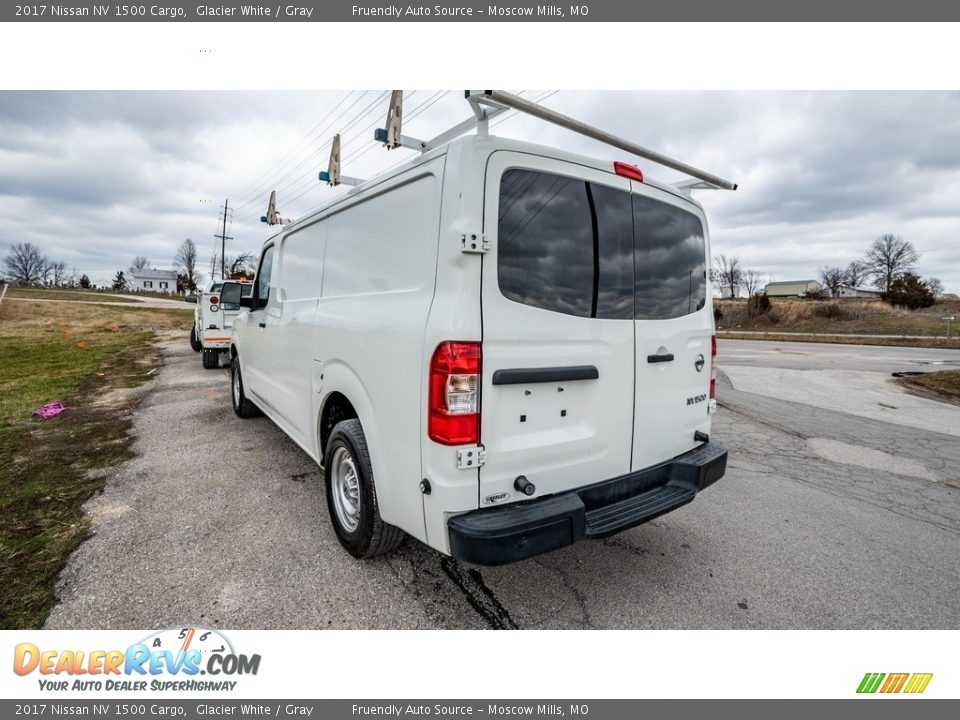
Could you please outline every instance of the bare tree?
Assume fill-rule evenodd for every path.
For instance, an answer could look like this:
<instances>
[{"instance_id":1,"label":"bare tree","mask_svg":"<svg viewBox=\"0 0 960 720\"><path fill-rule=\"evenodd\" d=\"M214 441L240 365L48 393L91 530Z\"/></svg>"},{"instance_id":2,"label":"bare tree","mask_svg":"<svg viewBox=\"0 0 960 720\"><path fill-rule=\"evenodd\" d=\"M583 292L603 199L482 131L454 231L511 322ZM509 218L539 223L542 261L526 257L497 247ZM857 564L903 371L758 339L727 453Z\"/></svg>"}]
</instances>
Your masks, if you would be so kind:
<instances>
[{"instance_id":1,"label":"bare tree","mask_svg":"<svg viewBox=\"0 0 960 720\"><path fill-rule=\"evenodd\" d=\"M904 240L900 235L885 234L875 239L868 252L865 259L868 270L874 277L874 285L885 292L889 289L894 280L908 272L912 272L920 256L909 241Z\"/></svg>"},{"instance_id":2,"label":"bare tree","mask_svg":"<svg viewBox=\"0 0 960 720\"><path fill-rule=\"evenodd\" d=\"M733 298L738 296L739 288L743 281L743 270L741 266L739 256L734 256L728 257L722 254L715 257L714 262L715 262L719 280L721 287L729 290L729 297Z\"/></svg>"},{"instance_id":3,"label":"bare tree","mask_svg":"<svg viewBox=\"0 0 960 720\"><path fill-rule=\"evenodd\" d=\"M227 276L232 279L252 279L255 271L255 267L256 257L253 252L245 251L232 258L227 258Z\"/></svg>"},{"instance_id":4,"label":"bare tree","mask_svg":"<svg viewBox=\"0 0 960 720\"><path fill-rule=\"evenodd\" d=\"M824 266L818 269L818 274L822 284L830 293L831 297L838 297L840 293L840 288L844 283L847 274L843 268L837 267Z\"/></svg>"},{"instance_id":5,"label":"bare tree","mask_svg":"<svg viewBox=\"0 0 960 720\"><path fill-rule=\"evenodd\" d=\"M925 283L931 293L933 294L934 298L939 299L943 294L943 284L940 279L933 277L926 279Z\"/></svg>"},{"instance_id":6,"label":"bare tree","mask_svg":"<svg viewBox=\"0 0 960 720\"><path fill-rule=\"evenodd\" d=\"M180 244L175 255L174 262L174 266L183 276L183 283L186 289L191 292L196 291L198 285L201 280L201 274L197 268L198 252L196 245L191 239L187 238Z\"/></svg>"},{"instance_id":7,"label":"bare tree","mask_svg":"<svg viewBox=\"0 0 960 720\"><path fill-rule=\"evenodd\" d=\"M764 274L758 271L752 269L748 269L743 273L742 278L743 284L747 292L748 297L751 297L758 293L763 285Z\"/></svg>"},{"instance_id":8,"label":"bare tree","mask_svg":"<svg viewBox=\"0 0 960 720\"><path fill-rule=\"evenodd\" d=\"M48 287L51 285L54 263L47 258L44 258L44 261L40 271L40 281L44 286Z\"/></svg>"},{"instance_id":9,"label":"bare tree","mask_svg":"<svg viewBox=\"0 0 960 720\"><path fill-rule=\"evenodd\" d=\"M134 259L129 268L130 273L132 274L139 270L147 269L151 263L147 257L138 255Z\"/></svg>"},{"instance_id":10,"label":"bare tree","mask_svg":"<svg viewBox=\"0 0 960 720\"><path fill-rule=\"evenodd\" d=\"M51 263L52 281L54 287L63 287L67 285L68 276L66 262L61 261Z\"/></svg>"},{"instance_id":11,"label":"bare tree","mask_svg":"<svg viewBox=\"0 0 960 720\"><path fill-rule=\"evenodd\" d=\"M861 260L853 260L847 266L845 273L845 283L853 287L860 287L868 278L869 272L865 262Z\"/></svg>"},{"instance_id":12,"label":"bare tree","mask_svg":"<svg viewBox=\"0 0 960 720\"><path fill-rule=\"evenodd\" d=\"M13 283L24 285L34 285L42 282L44 269L47 264L47 260L37 246L30 243L15 243L10 246L10 250L4 260L7 274Z\"/></svg>"}]
</instances>

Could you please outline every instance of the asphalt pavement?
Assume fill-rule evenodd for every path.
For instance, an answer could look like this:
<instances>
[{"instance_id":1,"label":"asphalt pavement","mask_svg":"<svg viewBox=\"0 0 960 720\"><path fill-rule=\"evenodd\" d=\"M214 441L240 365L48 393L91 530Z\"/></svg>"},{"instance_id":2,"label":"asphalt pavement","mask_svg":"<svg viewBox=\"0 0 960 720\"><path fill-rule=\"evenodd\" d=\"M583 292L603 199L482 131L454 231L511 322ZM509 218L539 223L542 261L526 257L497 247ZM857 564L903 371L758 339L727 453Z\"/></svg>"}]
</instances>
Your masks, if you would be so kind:
<instances>
[{"instance_id":1,"label":"asphalt pavement","mask_svg":"<svg viewBox=\"0 0 960 720\"><path fill-rule=\"evenodd\" d=\"M587 541L537 558L498 568L474 567L443 556L410 539L391 556L361 563L342 551L330 527L322 491L322 471L267 419L238 420L231 411L227 368L205 371L185 340L166 350L166 363L135 416L135 458L115 468L103 493L88 503L94 534L72 557L58 587L60 601L47 620L50 628L161 628L185 622L233 628L951 628L960 626L960 441L960 406L929 401L919 409L888 377L895 370L944 368L960 364L960 351L721 340L720 406L712 434L730 448L727 476L685 508L603 541ZM945 427L917 427L926 410ZM872 395L848 382L858 376ZM888 404L875 417L869 402Z\"/></svg>"}]
</instances>

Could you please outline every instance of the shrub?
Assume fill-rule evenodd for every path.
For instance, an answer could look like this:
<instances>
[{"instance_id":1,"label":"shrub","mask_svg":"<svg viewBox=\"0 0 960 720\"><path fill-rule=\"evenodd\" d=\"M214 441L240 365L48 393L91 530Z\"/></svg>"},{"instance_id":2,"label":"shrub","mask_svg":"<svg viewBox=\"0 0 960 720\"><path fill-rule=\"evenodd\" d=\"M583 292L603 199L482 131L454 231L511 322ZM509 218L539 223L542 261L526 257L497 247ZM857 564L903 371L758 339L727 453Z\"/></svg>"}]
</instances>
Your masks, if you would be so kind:
<instances>
[{"instance_id":1,"label":"shrub","mask_svg":"<svg viewBox=\"0 0 960 720\"><path fill-rule=\"evenodd\" d=\"M892 282L888 290L880 296L890 304L915 309L929 307L935 303L936 299L928 286L916 275L912 273L906 273Z\"/></svg>"},{"instance_id":2,"label":"shrub","mask_svg":"<svg viewBox=\"0 0 960 720\"><path fill-rule=\"evenodd\" d=\"M839 302L827 302L818 304L814 307L813 311L816 316L829 319L844 319L850 316Z\"/></svg>"},{"instance_id":3,"label":"shrub","mask_svg":"<svg viewBox=\"0 0 960 720\"><path fill-rule=\"evenodd\" d=\"M762 315L770 311L771 307L771 302L766 293L752 295L747 301L748 314L752 317Z\"/></svg>"}]
</instances>

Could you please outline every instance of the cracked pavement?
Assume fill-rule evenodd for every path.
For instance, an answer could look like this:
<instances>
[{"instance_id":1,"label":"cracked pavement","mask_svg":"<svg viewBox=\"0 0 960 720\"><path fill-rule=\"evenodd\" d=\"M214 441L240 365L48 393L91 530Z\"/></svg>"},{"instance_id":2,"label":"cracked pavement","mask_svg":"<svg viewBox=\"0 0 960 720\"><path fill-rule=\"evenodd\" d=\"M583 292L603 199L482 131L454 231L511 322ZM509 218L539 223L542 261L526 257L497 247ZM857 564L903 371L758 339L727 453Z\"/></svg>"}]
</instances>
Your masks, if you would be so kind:
<instances>
[{"instance_id":1,"label":"cracked pavement","mask_svg":"<svg viewBox=\"0 0 960 720\"><path fill-rule=\"evenodd\" d=\"M242 422L231 413L227 368L206 372L184 342L166 349L166 364L135 415L135 458L112 469L105 491L87 504L94 535L73 554L58 586L59 602L48 619L47 628L148 628L187 622L227 628L956 628L960 623L960 406L934 403L937 417L953 421L943 434L903 420L897 410L917 404L887 379L893 370L947 367L960 362L960 351L720 340L720 412L715 416L713 434L730 448L727 475L688 506L606 540L584 542L537 558L498 568L473 567L445 557L410 539L390 556L361 563L342 551L329 525L319 468L266 418ZM851 370L866 374L884 407L882 419L858 411L866 401L842 381ZM820 391L804 401L805 373L815 373Z\"/></svg>"}]
</instances>

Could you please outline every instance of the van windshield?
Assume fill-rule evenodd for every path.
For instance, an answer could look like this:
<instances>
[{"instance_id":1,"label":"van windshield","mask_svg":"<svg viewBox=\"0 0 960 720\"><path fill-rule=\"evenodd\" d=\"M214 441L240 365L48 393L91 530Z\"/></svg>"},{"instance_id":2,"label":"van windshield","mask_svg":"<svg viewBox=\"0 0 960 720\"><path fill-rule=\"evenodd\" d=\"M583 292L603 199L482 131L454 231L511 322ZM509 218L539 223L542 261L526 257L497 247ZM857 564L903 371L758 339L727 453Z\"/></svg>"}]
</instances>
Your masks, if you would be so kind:
<instances>
[{"instance_id":1,"label":"van windshield","mask_svg":"<svg viewBox=\"0 0 960 720\"><path fill-rule=\"evenodd\" d=\"M703 225L696 215L671 204L573 178L530 170L510 169L501 178L498 218L498 275L501 292L510 300L550 311L589 318L658 320L680 317L702 309L706 301L706 251Z\"/></svg>"}]
</instances>

